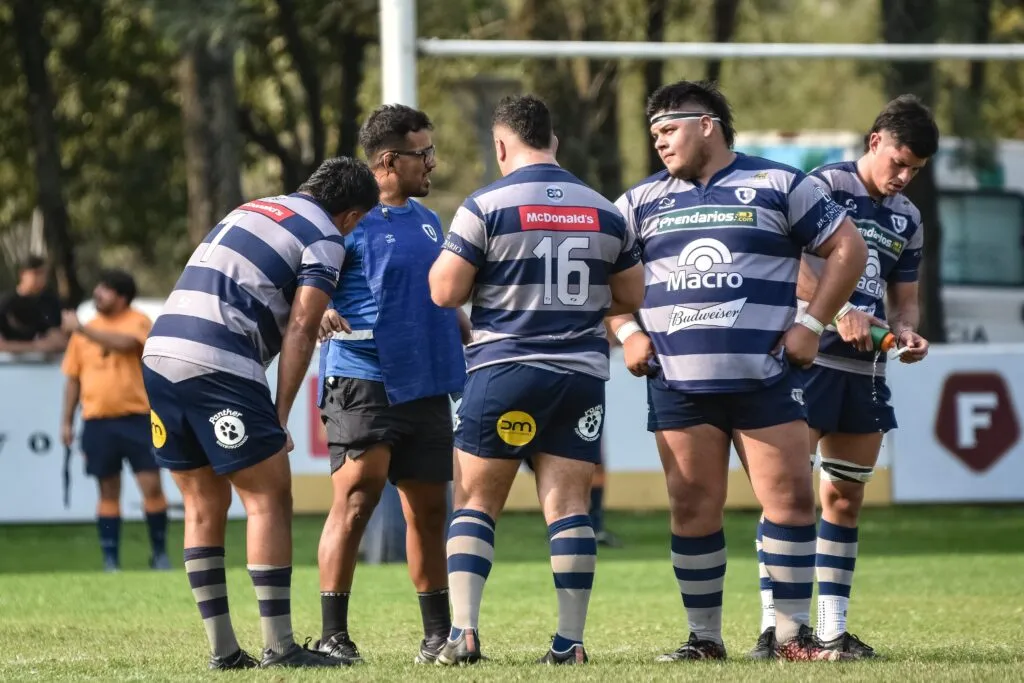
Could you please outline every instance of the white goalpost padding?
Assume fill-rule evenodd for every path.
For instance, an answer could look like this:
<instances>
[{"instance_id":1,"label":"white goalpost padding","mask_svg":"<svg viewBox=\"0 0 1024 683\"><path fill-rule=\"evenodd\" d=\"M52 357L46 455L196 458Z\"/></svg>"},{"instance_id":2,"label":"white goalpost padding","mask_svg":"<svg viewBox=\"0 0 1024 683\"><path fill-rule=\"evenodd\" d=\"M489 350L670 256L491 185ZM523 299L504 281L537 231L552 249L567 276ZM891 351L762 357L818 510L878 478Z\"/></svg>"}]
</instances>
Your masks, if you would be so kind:
<instances>
[{"instance_id":1,"label":"white goalpost padding","mask_svg":"<svg viewBox=\"0 0 1024 683\"><path fill-rule=\"evenodd\" d=\"M636 59L641 60L691 58L716 59L850 59L862 61L933 61L946 59L963 60L1024 61L1024 44L892 44L886 43L852 44L798 43L662 43L591 41L458 40L417 37L416 0L380 0L381 67L383 103L399 103L417 107L417 56L421 54L438 57L586 57L600 59Z\"/></svg>"}]
</instances>

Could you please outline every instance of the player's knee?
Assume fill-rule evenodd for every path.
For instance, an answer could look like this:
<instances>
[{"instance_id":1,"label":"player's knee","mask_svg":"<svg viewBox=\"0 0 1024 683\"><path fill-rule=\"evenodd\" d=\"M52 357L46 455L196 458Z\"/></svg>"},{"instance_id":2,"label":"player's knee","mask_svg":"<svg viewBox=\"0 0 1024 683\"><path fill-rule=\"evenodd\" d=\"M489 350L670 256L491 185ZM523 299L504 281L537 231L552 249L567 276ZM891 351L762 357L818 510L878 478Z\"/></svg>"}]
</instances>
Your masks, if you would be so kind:
<instances>
[{"instance_id":1,"label":"player's knee","mask_svg":"<svg viewBox=\"0 0 1024 683\"><path fill-rule=\"evenodd\" d=\"M438 495L421 495L417 497L415 504L411 506L411 523L418 529L424 531L439 530L443 532L448 514L446 497L443 488Z\"/></svg>"},{"instance_id":2,"label":"player's knee","mask_svg":"<svg viewBox=\"0 0 1024 683\"><path fill-rule=\"evenodd\" d=\"M340 500L335 500L335 507L340 507L346 532L362 532L368 523L381 497L383 482L379 486L375 485L363 486L352 490Z\"/></svg>"},{"instance_id":3,"label":"player's knee","mask_svg":"<svg viewBox=\"0 0 1024 683\"><path fill-rule=\"evenodd\" d=\"M854 526L857 519L863 503L864 495L864 485L856 482L836 482L823 479L820 489L823 510L827 512L830 519L848 526Z\"/></svg>"},{"instance_id":4,"label":"player's knee","mask_svg":"<svg viewBox=\"0 0 1024 683\"><path fill-rule=\"evenodd\" d=\"M681 524L689 523L704 519L720 518L725 501L725 492L716 490L708 487L690 485L685 487L679 486L669 486L669 499L671 514L676 523Z\"/></svg>"}]
</instances>

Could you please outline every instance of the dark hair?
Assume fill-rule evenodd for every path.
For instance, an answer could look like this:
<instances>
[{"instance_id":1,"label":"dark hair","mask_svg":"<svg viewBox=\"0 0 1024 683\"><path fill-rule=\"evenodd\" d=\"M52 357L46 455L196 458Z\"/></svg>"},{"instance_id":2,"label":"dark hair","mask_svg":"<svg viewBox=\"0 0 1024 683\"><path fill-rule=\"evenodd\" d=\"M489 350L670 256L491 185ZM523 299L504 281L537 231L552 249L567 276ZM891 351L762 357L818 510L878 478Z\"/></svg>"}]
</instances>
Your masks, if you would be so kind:
<instances>
[{"instance_id":1,"label":"dark hair","mask_svg":"<svg viewBox=\"0 0 1024 683\"><path fill-rule=\"evenodd\" d=\"M918 158L927 159L935 155L938 150L939 130L930 109L914 94L903 94L889 102L876 118L864 141L866 147L872 133L889 132L898 146L906 146Z\"/></svg>"},{"instance_id":2,"label":"dark hair","mask_svg":"<svg viewBox=\"0 0 1024 683\"><path fill-rule=\"evenodd\" d=\"M364 162L348 157L327 158L297 190L309 195L318 201L329 214L335 216L354 209L369 211L379 202L379 187L373 173Z\"/></svg>"},{"instance_id":3,"label":"dark hair","mask_svg":"<svg viewBox=\"0 0 1024 683\"><path fill-rule=\"evenodd\" d=\"M524 94L522 95L508 95L501 99L495 109L492 118L492 127L500 125L506 127L518 136L523 143L534 149L547 149L551 147L554 134L551 113L544 101L534 95Z\"/></svg>"},{"instance_id":4,"label":"dark hair","mask_svg":"<svg viewBox=\"0 0 1024 683\"><path fill-rule=\"evenodd\" d=\"M711 81L683 81L661 86L647 100L646 115L649 121L656 113L683 109L689 107L695 110L713 115L719 119L727 147L732 148L735 137L733 117L728 101L719 89L716 83Z\"/></svg>"},{"instance_id":5,"label":"dark hair","mask_svg":"<svg viewBox=\"0 0 1024 683\"><path fill-rule=\"evenodd\" d=\"M424 112L405 105L397 104L382 105L371 113L359 131L359 143L368 159L373 163L381 152L393 149L404 151L406 136L411 132L418 132L422 130L433 130L433 124Z\"/></svg>"},{"instance_id":6,"label":"dark hair","mask_svg":"<svg viewBox=\"0 0 1024 683\"><path fill-rule=\"evenodd\" d=\"M28 256L19 264L18 271L20 273L29 270L36 270L47 266L47 260L42 256L33 254Z\"/></svg>"},{"instance_id":7,"label":"dark hair","mask_svg":"<svg viewBox=\"0 0 1024 683\"><path fill-rule=\"evenodd\" d=\"M118 269L108 269L102 271L98 278L98 284L102 285L113 291L125 299L126 304L130 305L136 296L137 291L136 284L133 277L125 271Z\"/></svg>"}]
</instances>

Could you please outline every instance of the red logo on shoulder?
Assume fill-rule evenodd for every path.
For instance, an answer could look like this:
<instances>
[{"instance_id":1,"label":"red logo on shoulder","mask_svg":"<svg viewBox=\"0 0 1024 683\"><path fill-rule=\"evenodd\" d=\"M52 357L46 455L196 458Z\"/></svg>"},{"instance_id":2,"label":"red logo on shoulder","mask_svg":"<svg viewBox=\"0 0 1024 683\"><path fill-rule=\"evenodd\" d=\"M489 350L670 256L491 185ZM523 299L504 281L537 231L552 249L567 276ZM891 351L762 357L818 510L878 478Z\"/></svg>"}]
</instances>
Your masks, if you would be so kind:
<instances>
[{"instance_id":1,"label":"red logo on shoulder","mask_svg":"<svg viewBox=\"0 0 1024 683\"><path fill-rule=\"evenodd\" d=\"M597 209L590 207L583 207L531 205L518 207L522 230L588 231L600 231L600 224Z\"/></svg>"},{"instance_id":2,"label":"red logo on shoulder","mask_svg":"<svg viewBox=\"0 0 1024 683\"><path fill-rule=\"evenodd\" d=\"M277 222L280 222L295 215L295 212L280 204L262 201L250 201L239 207L242 210L254 212L268 217Z\"/></svg>"}]
</instances>

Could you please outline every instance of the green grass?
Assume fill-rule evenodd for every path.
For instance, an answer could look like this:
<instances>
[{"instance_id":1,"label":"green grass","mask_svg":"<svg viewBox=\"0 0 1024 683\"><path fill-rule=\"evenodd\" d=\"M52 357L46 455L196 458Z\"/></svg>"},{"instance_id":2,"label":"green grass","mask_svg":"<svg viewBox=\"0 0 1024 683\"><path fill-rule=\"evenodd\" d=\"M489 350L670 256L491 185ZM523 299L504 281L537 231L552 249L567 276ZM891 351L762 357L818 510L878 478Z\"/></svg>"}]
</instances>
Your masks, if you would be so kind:
<instances>
[{"instance_id":1,"label":"green grass","mask_svg":"<svg viewBox=\"0 0 1024 683\"><path fill-rule=\"evenodd\" d=\"M353 635L368 663L362 667L324 672L261 671L206 673L206 639L179 560L173 573L152 573L144 568L148 554L143 525L125 525L122 553L125 571L115 576L99 573L99 553L91 526L0 527L0 681L41 681L340 680L557 680L675 680L810 681L834 676L846 681L1024 681L1024 508L921 508L870 509L864 516L850 628L887 655L886 661L836 664L756 664L742 659L757 637L759 608L753 538L756 516L746 513L729 514L725 527L731 548L725 594L725 639L732 658L726 663L655 664L652 657L676 647L686 636L684 614L668 560L667 515L609 515L609 526L628 543L625 549L601 551L586 635L592 664L579 669L539 670L532 662L545 651L555 625L555 607L544 526L538 515L508 515L499 522L495 565L484 596L481 621L486 664L469 669L445 670L411 664L420 636L418 605L403 565L363 566L357 572L350 617ZM318 634L319 610L315 556L321 519L303 518L296 521L296 568L293 587L295 629L298 637ZM255 596L244 569L244 527L235 523L230 528L228 577L234 623L243 646L256 653L260 646ZM170 544L180 548L181 524L172 524Z\"/></svg>"}]
</instances>

